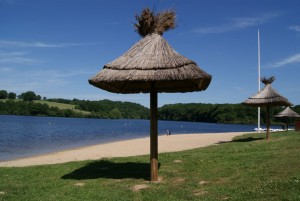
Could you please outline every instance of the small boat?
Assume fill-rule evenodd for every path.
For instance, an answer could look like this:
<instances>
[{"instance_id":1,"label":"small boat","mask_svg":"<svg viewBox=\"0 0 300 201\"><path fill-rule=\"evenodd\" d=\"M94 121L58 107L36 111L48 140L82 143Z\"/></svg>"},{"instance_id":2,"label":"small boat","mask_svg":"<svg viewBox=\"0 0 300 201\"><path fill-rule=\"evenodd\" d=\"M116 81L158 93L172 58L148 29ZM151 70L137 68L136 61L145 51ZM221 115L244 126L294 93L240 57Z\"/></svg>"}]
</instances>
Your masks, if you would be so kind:
<instances>
[{"instance_id":1,"label":"small boat","mask_svg":"<svg viewBox=\"0 0 300 201\"><path fill-rule=\"evenodd\" d=\"M260 129L257 128L252 129L255 131L266 131L266 128L258 128Z\"/></svg>"},{"instance_id":2,"label":"small boat","mask_svg":"<svg viewBox=\"0 0 300 201\"><path fill-rule=\"evenodd\" d=\"M270 128L270 131L276 132L277 131L287 131L287 129L277 129ZM255 131L267 131L267 129L265 128L258 128L260 129L257 128L252 129ZM290 131L291 130L295 130L293 129L288 129Z\"/></svg>"}]
</instances>

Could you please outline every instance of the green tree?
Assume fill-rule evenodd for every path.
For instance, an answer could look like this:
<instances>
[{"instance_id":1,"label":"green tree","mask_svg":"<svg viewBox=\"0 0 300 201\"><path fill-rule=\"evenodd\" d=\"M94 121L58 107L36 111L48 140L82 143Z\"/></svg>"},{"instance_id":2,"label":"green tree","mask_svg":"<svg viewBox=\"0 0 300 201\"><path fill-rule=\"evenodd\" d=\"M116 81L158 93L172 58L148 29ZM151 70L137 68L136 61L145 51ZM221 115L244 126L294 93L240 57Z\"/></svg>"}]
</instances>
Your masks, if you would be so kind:
<instances>
[{"instance_id":1,"label":"green tree","mask_svg":"<svg viewBox=\"0 0 300 201\"><path fill-rule=\"evenodd\" d=\"M28 91L24 93L22 93L22 97L24 101L31 101L36 100L36 94L32 91Z\"/></svg>"},{"instance_id":2,"label":"green tree","mask_svg":"<svg viewBox=\"0 0 300 201\"><path fill-rule=\"evenodd\" d=\"M0 102L0 114L6 114L6 103L1 101Z\"/></svg>"},{"instance_id":3,"label":"green tree","mask_svg":"<svg viewBox=\"0 0 300 201\"><path fill-rule=\"evenodd\" d=\"M16 97L16 93L11 92L7 94L9 95L7 96L9 100L10 99L16 99L17 95Z\"/></svg>"},{"instance_id":4,"label":"green tree","mask_svg":"<svg viewBox=\"0 0 300 201\"><path fill-rule=\"evenodd\" d=\"M5 90L0 90L0 99L6 99L8 95L7 91Z\"/></svg>"},{"instance_id":5,"label":"green tree","mask_svg":"<svg viewBox=\"0 0 300 201\"><path fill-rule=\"evenodd\" d=\"M109 114L110 118L115 119L123 118L122 117L122 115L119 109L117 108L115 108L109 112Z\"/></svg>"}]
</instances>

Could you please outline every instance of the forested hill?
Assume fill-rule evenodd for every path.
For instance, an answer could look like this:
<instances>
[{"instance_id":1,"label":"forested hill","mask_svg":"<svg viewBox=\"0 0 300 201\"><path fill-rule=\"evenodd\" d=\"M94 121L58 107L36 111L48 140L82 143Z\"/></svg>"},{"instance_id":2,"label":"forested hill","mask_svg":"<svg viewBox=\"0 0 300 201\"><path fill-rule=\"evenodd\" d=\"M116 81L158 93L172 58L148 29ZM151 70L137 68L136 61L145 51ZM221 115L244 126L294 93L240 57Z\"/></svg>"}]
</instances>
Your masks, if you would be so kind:
<instances>
[{"instance_id":1,"label":"forested hill","mask_svg":"<svg viewBox=\"0 0 300 201\"><path fill-rule=\"evenodd\" d=\"M41 116L68 117L96 118L115 119L149 119L149 109L141 105L135 103L105 100L97 101L89 101L73 99L74 100L58 99L36 100L29 101L25 101L17 99L13 100L6 99L4 100L0 100L0 114L9 115Z\"/></svg>"},{"instance_id":2,"label":"forested hill","mask_svg":"<svg viewBox=\"0 0 300 201\"><path fill-rule=\"evenodd\" d=\"M148 108L136 103L116 101L106 100L92 101L75 99L71 100L58 98L56 99L48 99L40 96L31 91L23 93L18 96L14 93L3 90L0 90L0 114L9 115L20 115L43 116L75 117L94 118L117 119L149 119L150 112ZM257 107L251 107L240 104L207 104L199 103L181 104L175 104L165 105L158 109L159 120L191 121L196 122L225 123L232 123L253 124L257 123ZM271 112L271 119L272 123L280 123L280 121L273 116L284 109L281 107L272 107ZM261 108L261 120L263 124L266 118L265 115L265 108ZM291 108L296 112L300 114L300 105L297 105Z\"/></svg>"},{"instance_id":3,"label":"forested hill","mask_svg":"<svg viewBox=\"0 0 300 201\"><path fill-rule=\"evenodd\" d=\"M234 123L249 124L253 124L257 123L257 107L251 107L240 104L210 104L192 103L190 104L179 104L165 105L159 109L159 118L162 120L190 121L197 122L225 123ZM281 107L272 107L271 112L271 121L274 123L280 123L280 120L278 118L274 118L274 115L278 113L284 109ZM265 123L266 118L265 113L266 115L265 108L261 108L261 122ZM292 108L294 111L300 114L300 104Z\"/></svg>"},{"instance_id":4,"label":"forested hill","mask_svg":"<svg viewBox=\"0 0 300 201\"><path fill-rule=\"evenodd\" d=\"M75 109L90 112L89 116L91 117L98 118L102 118L123 119L121 118L130 119L149 119L149 109L141 105L136 103L116 101L106 100L93 101L85 100L81 100L75 99L71 100L61 99L48 99L48 101L67 104L75 105Z\"/></svg>"},{"instance_id":5,"label":"forested hill","mask_svg":"<svg viewBox=\"0 0 300 201\"><path fill-rule=\"evenodd\" d=\"M149 119L149 109L141 105L135 103L105 100L95 101L79 100L75 99L71 100L61 99L33 100L35 101L7 100L0 100L0 114L15 115L46 116L73 117L94 118L117 119ZM165 105L158 110L159 118L161 120L189 121L196 122L225 123L230 123L253 124L257 123L257 108L246 106L239 104L209 104L194 103L190 104L179 104ZM273 116L284 109L281 107L273 107L271 110L271 118L272 123L280 123L280 120L273 117ZM265 109L261 107L261 120L263 124L265 121ZM291 108L295 111L300 114L300 105Z\"/></svg>"}]
</instances>

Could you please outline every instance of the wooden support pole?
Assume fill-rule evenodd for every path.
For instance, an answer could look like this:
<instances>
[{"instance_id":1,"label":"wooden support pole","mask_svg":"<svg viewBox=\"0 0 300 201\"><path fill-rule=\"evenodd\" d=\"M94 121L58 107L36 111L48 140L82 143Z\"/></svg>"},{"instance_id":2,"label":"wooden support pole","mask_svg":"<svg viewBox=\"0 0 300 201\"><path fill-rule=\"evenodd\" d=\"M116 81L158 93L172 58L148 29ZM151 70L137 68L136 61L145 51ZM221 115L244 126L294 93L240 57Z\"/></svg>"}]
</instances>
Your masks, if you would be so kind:
<instances>
[{"instance_id":1,"label":"wooden support pole","mask_svg":"<svg viewBox=\"0 0 300 201\"><path fill-rule=\"evenodd\" d=\"M267 111L266 118L266 122L267 128L266 139L269 140L270 138L270 106L267 106L266 109L267 110L266 113Z\"/></svg>"},{"instance_id":2,"label":"wooden support pole","mask_svg":"<svg viewBox=\"0 0 300 201\"><path fill-rule=\"evenodd\" d=\"M155 87L155 83L151 83L150 103L150 154L151 176L150 180L153 181L157 181L158 179L158 129L157 101L157 90Z\"/></svg>"}]
</instances>

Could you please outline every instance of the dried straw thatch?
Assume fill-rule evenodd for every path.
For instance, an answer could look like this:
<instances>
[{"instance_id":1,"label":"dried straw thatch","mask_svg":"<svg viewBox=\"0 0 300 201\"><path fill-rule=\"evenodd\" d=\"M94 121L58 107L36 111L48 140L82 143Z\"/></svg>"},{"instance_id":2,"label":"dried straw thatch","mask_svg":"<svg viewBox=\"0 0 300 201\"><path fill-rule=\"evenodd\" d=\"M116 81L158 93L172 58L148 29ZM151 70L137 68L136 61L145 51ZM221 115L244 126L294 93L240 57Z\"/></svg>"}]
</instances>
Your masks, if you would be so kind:
<instances>
[{"instance_id":1,"label":"dried straw thatch","mask_svg":"<svg viewBox=\"0 0 300 201\"><path fill-rule=\"evenodd\" d=\"M276 90L272 88L271 84L275 79L274 75L273 77L267 78L262 78L262 81L265 85L263 89L256 94L252 96L248 99L243 102L243 104L259 107L270 106L291 106L292 104L284 97L279 94Z\"/></svg>"},{"instance_id":2,"label":"dried straw thatch","mask_svg":"<svg viewBox=\"0 0 300 201\"><path fill-rule=\"evenodd\" d=\"M291 124L291 120L293 119L300 118L300 115L292 110L290 107L286 107L284 110L275 115L273 115L277 118L281 119L282 122L285 122L285 126L287 131L288 131L289 124Z\"/></svg>"},{"instance_id":3,"label":"dried straw thatch","mask_svg":"<svg viewBox=\"0 0 300 201\"><path fill-rule=\"evenodd\" d=\"M289 107L286 107L284 110L275 115L275 117L279 117L279 118L283 117L284 119L284 117L291 118L299 118L300 116L299 114L294 111Z\"/></svg>"},{"instance_id":4,"label":"dried straw thatch","mask_svg":"<svg viewBox=\"0 0 300 201\"><path fill-rule=\"evenodd\" d=\"M267 141L270 137L270 108L273 106L291 106L292 104L284 97L279 94L276 90L271 87L271 83L276 79L273 75L272 77L268 78L262 78L262 80L261 80L265 85L263 89L253 96L241 103L243 104L251 106L262 107L266 107L266 124L267 128L266 137Z\"/></svg>"},{"instance_id":5,"label":"dried straw thatch","mask_svg":"<svg viewBox=\"0 0 300 201\"><path fill-rule=\"evenodd\" d=\"M156 87L158 92L185 92L206 90L211 80L211 76L199 68L196 63L177 53L167 42L161 35L153 33L153 34L147 36L142 39L120 57L104 66L103 70L99 72L96 76L89 80L90 84L111 92L120 93L150 93L150 82L156 82Z\"/></svg>"},{"instance_id":6,"label":"dried straw thatch","mask_svg":"<svg viewBox=\"0 0 300 201\"><path fill-rule=\"evenodd\" d=\"M141 16L137 15L136 18L138 22L135 25L136 30L140 35L144 37L121 56L113 61L105 65L102 70L96 76L89 80L90 84L105 90L116 93L150 93L151 82L155 82L155 86L158 92L188 92L205 90L211 82L211 76L199 68L195 62L177 53L167 42L162 36L163 32L175 27L175 12L171 11L164 11L156 15L147 8L143 10Z\"/></svg>"},{"instance_id":7,"label":"dried straw thatch","mask_svg":"<svg viewBox=\"0 0 300 201\"><path fill-rule=\"evenodd\" d=\"M164 32L170 29L174 29L176 25L175 20L176 16L174 11L165 11L161 12L156 15L148 8L147 8L142 11L141 15L136 15L137 24L135 22L134 26L136 30L139 34L140 36L144 37L150 34L155 33L162 35Z\"/></svg>"},{"instance_id":8,"label":"dried straw thatch","mask_svg":"<svg viewBox=\"0 0 300 201\"><path fill-rule=\"evenodd\" d=\"M162 36L164 32L175 27L175 12L171 11L166 11L156 14L146 8L142 11L141 15L136 15L137 23L134 25L136 30L143 38L121 56L113 61L105 65L101 71L95 76L89 80L90 84L105 90L116 93L150 93L150 153L151 181L158 181L158 145L157 102L157 92L182 92L201 91L206 89L209 85L212 77L204 71L199 68L196 63L176 52L167 42Z\"/></svg>"}]
</instances>

